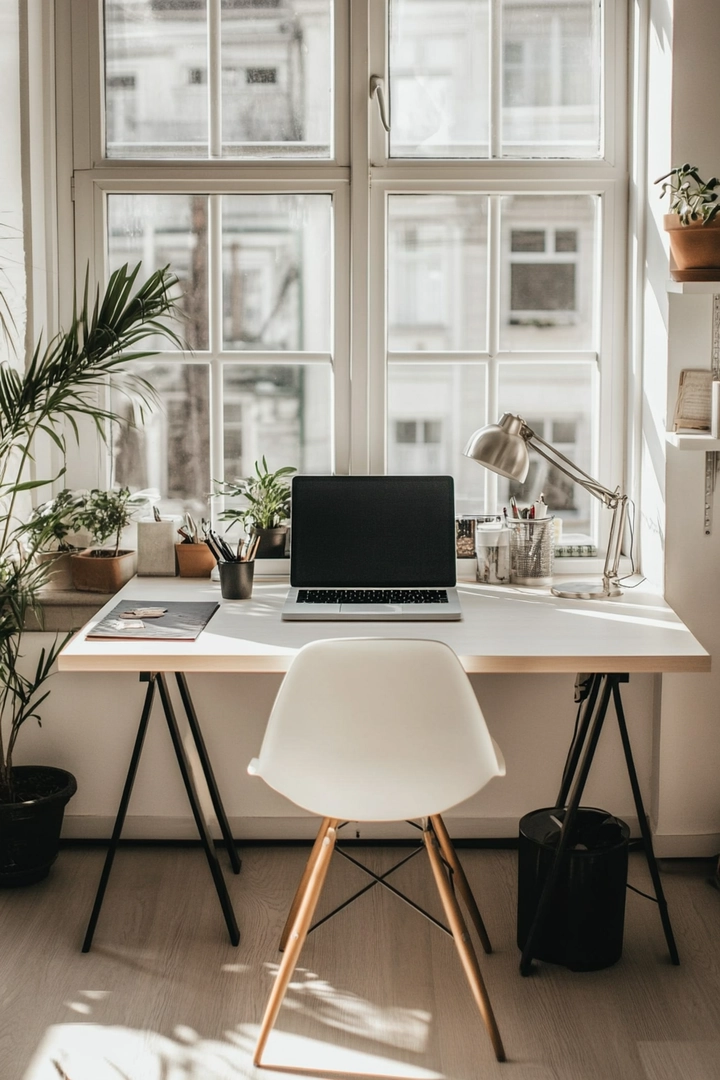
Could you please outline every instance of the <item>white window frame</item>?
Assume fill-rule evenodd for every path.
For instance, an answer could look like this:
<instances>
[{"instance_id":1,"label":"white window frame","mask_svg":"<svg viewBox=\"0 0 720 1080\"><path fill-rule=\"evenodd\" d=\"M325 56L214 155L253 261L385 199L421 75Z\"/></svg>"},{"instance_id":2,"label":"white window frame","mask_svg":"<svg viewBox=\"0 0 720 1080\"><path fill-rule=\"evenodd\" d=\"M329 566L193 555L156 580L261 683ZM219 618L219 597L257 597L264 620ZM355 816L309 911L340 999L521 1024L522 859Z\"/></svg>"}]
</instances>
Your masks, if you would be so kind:
<instances>
[{"instance_id":1,"label":"white window frame","mask_svg":"<svg viewBox=\"0 0 720 1080\"><path fill-rule=\"evenodd\" d=\"M488 351L445 354L451 362L488 362L490 373L489 415L493 420L497 397L493 373L504 356L499 350L498 289L501 257L497 209L499 197L508 193L593 194L601 198L598 288L597 396L600 419L593 459L598 478L612 486L625 481L627 346L625 299L628 194L626 123L628 9L627 0L606 3L603 45L605 55L603 157L597 160L531 160L441 161L388 159L388 143L376 98L370 97L370 76L381 76L387 89L387 0L334 0L336 96L333 161L123 161L103 158L101 51L93 46L100 38L101 0L55 0L57 56L83 57L84 64L57 65L59 266L72 267L81 281L89 258L95 281L104 271L104 197L111 192L156 191L224 193L303 192L330 193L335 210L334 323L332 356L334 379L334 470L338 473L383 473L387 462L387 362L438 363L434 354L387 354L386 271L387 199L392 194L477 192L489 195L490 315ZM328 363L329 356L245 351L238 356L246 363ZM212 474L222 476L222 430L211 434ZM60 311L70 310L73 284L71 274L59 275ZM492 475L478 469L478 485L485 483L490 506L497 486ZM217 326L210 352L197 357L219 366ZM588 352L553 354L562 363L588 358ZM457 432L458 453L470 432ZM500 54L495 50L495 79L500 78ZM511 361L523 361L523 353L511 353ZM490 107L499 112L497 94ZM219 0L208 1L219 13ZM495 12L501 0L490 0Z\"/></svg>"}]
</instances>

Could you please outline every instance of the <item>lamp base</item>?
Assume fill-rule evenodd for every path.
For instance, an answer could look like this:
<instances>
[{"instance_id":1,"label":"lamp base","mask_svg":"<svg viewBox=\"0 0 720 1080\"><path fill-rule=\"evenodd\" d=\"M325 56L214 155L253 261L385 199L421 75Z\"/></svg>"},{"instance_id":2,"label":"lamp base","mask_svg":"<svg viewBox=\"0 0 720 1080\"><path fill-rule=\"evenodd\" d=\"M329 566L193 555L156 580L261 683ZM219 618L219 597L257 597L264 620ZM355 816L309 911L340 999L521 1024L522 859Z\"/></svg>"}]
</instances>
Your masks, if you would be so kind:
<instances>
[{"instance_id":1,"label":"lamp base","mask_svg":"<svg viewBox=\"0 0 720 1080\"><path fill-rule=\"evenodd\" d=\"M617 584L611 581L607 584L602 581L593 584L583 581L575 581L560 585L551 587L552 594L562 598L585 599L606 599L621 596L623 591Z\"/></svg>"}]
</instances>

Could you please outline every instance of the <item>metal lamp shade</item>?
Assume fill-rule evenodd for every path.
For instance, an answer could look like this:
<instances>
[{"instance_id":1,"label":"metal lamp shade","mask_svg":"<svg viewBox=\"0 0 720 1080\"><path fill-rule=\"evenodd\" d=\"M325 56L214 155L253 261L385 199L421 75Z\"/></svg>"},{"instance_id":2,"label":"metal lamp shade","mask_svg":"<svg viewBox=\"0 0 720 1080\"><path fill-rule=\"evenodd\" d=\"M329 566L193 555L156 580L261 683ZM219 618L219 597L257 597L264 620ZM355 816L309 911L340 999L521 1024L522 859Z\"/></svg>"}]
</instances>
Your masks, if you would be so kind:
<instances>
[{"instance_id":1,"label":"metal lamp shade","mask_svg":"<svg viewBox=\"0 0 720 1080\"><path fill-rule=\"evenodd\" d=\"M524 482L529 468L529 455L527 443L522 431L527 429L522 418L506 413L501 418L498 424L490 424L476 431L470 438L463 454L493 471L509 479Z\"/></svg>"}]
</instances>

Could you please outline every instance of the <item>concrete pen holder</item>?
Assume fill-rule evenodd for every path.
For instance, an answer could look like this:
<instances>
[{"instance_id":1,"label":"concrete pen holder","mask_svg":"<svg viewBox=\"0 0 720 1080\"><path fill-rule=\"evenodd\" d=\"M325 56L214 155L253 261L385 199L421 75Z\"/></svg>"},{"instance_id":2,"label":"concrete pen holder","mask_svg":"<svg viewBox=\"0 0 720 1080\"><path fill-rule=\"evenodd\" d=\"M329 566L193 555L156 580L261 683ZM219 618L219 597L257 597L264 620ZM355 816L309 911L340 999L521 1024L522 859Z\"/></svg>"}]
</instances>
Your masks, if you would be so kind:
<instances>
[{"instance_id":1,"label":"concrete pen holder","mask_svg":"<svg viewBox=\"0 0 720 1080\"><path fill-rule=\"evenodd\" d=\"M175 539L177 524L172 520L154 521L139 521L137 525L137 572L139 576L175 576L177 572L177 564L175 552Z\"/></svg>"},{"instance_id":2,"label":"concrete pen holder","mask_svg":"<svg viewBox=\"0 0 720 1080\"><path fill-rule=\"evenodd\" d=\"M247 561L219 562L218 567L222 598L230 600L239 600L250 599L252 592L255 560Z\"/></svg>"}]
</instances>

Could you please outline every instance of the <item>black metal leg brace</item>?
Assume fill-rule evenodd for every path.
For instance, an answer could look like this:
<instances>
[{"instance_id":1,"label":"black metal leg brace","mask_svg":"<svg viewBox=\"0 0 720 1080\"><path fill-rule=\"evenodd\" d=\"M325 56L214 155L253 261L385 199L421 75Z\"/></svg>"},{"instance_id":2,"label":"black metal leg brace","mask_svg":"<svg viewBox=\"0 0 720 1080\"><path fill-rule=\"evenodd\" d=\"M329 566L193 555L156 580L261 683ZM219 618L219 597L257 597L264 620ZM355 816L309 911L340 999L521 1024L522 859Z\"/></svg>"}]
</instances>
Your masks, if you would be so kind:
<instances>
[{"instance_id":1,"label":"black metal leg brace","mask_svg":"<svg viewBox=\"0 0 720 1080\"><path fill-rule=\"evenodd\" d=\"M149 683L129 768L93 909L86 933L82 951L89 952L118 843L121 835L150 717L156 683L159 689L163 709L178 763L196 824L224 915L231 943L236 946L239 942L240 934L212 839L203 815L164 674L142 673L140 679ZM218 817L229 852L234 849L228 824L203 742L198 751L216 812L220 809ZM198 735L202 739L186 685L183 700L196 744ZM190 722L190 709L194 718ZM212 786L207 774L212 777Z\"/></svg>"},{"instance_id":2,"label":"black metal leg brace","mask_svg":"<svg viewBox=\"0 0 720 1080\"><path fill-rule=\"evenodd\" d=\"M534 942L549 908L590 769L611 697L614 704L646 857L653 884L672 964L680 964L652 844L652 840L641 796L621 700L620 683L629 681L628 674L594 674L575 738L571 746L555 806L565 811L557 849L543 888L521 958L520 973L527 977L531 969Z\"/></svg>"}]
</instances>

